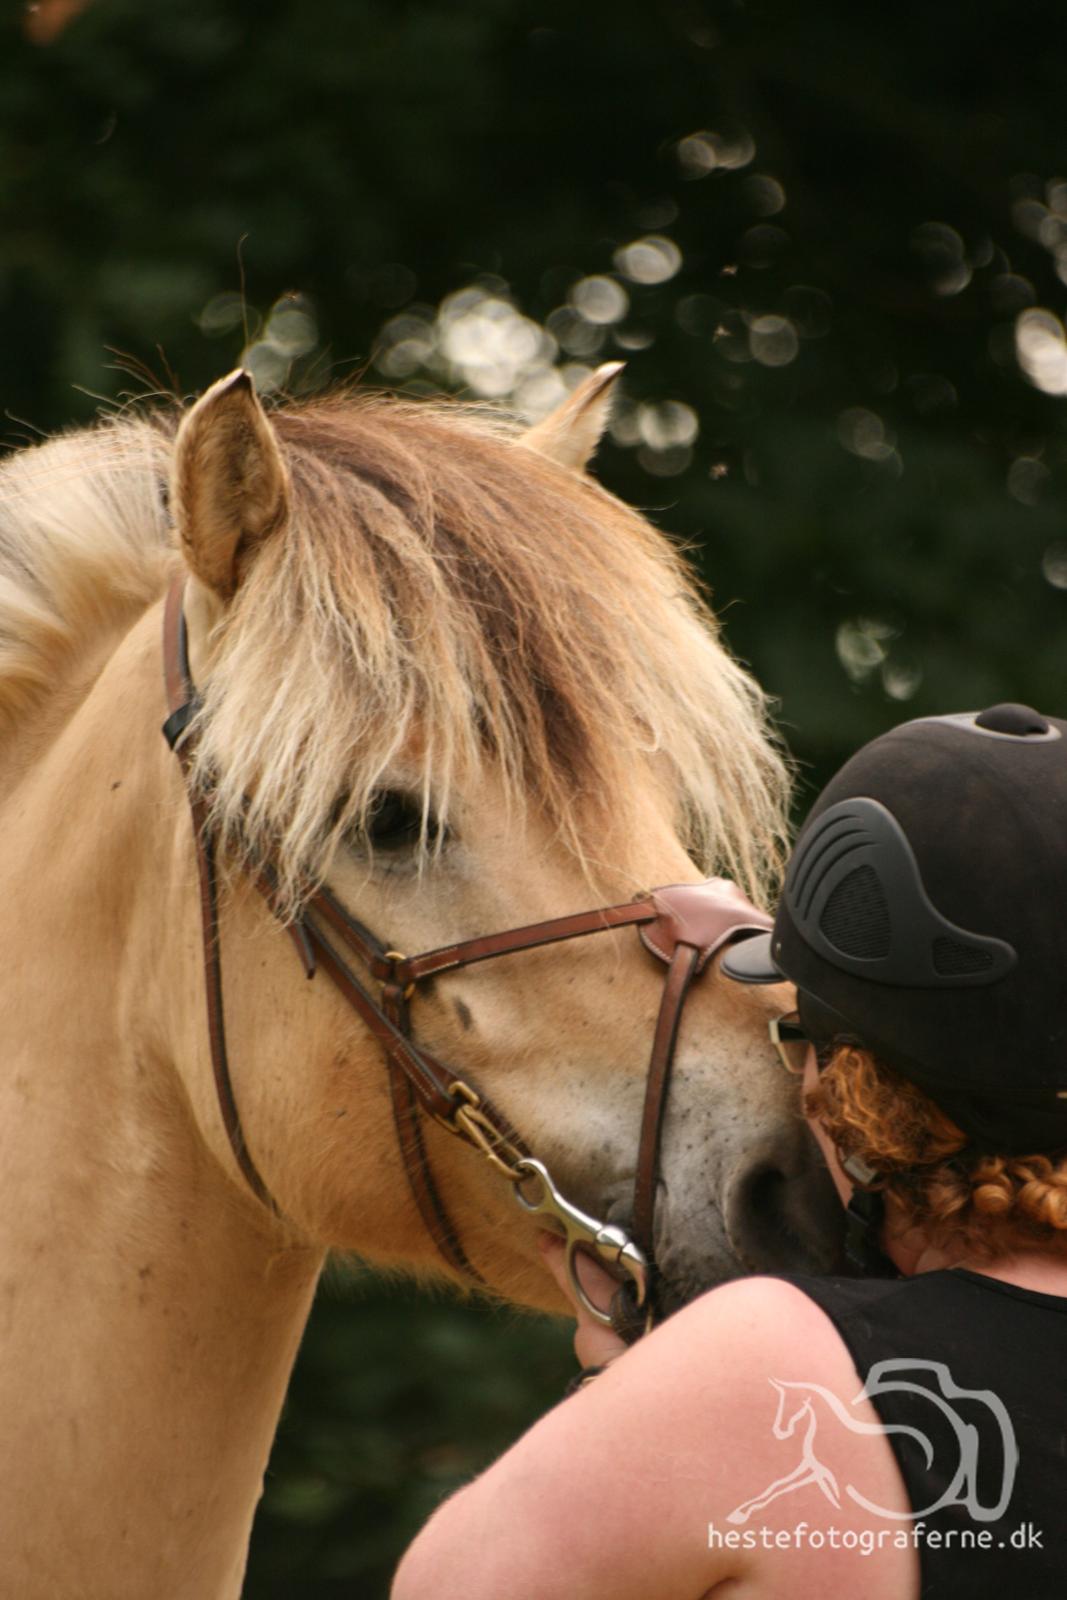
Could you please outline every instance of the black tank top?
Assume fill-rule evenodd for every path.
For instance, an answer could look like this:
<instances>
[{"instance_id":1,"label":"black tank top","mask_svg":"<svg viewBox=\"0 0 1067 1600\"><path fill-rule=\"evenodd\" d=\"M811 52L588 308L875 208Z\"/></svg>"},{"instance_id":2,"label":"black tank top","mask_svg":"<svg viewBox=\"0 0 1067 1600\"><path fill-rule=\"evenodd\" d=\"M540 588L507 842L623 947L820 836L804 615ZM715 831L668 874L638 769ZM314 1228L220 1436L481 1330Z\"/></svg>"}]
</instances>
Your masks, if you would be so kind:
<instances>
[{"instance_id":1,"label":"black tank top","mask_svg":"<svg viewBox=\"0 0 1067 1600\"><path fill-rule=\"evenodd\" d=\"M843 1339L880 1418L886 1425L915 1518L911 1523L887 1522L886 1527L911 1533L919 1555L922 1600L1063 1600L1067 1593L1067 1299L1029 1291L961 1268L890 1280L782 1275L823 1309Z\"/></svg>"}]
</instances>

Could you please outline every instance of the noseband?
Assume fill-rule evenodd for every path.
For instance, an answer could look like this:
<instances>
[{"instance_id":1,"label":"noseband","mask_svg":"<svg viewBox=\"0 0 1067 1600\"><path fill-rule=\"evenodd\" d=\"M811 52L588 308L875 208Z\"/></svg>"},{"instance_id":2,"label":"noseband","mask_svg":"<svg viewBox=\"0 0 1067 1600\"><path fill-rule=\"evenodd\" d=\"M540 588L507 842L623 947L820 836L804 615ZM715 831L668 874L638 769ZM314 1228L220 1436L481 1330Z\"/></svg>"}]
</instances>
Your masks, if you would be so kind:
<instances>
[{"instance_id":1,"label":"noseband","mask_svg":"<svg viewBox=\"0 0 1067 1600\"><path fill-rule=\"evenodd\" d=\"M320 969L327 974L379 1044L386 1060L399 1148L418 1209L441 1255L461 1276L486 1283L465 1252L431 1169L424 1138L423 1112L475 1149L511 1182L517 1203L566 1238L569 1278L587 1308L602 1322L611 1318L590 1302L577 1274L577 1253L590 1250L621 1280L629 1295L616 1296L615 1318L638 1332L651 1320L648 1302L659 1151L673 1057L683 1008L692 984L726 943L768 929L772 922L725 879L663 887L631 902L544 921L409 956L389 947L356 920L325 886L308 898L298 919L285 924L309 979ZM494 958L626 926L636 926L644 948L667 968L652 1045L639 1138L630 1233L590 1216L564 1198L511 1123L469 1079L440 1061L411 1037L410 1002L424 980ZM208 798L188 781L193 749L188 729L199 707L189 670L182 579L175 579L167 594L164 617L164 674L169 715L162 729L185 774L197 849L209 1039L217 1097L232 1151L249 1187L265 1205L279 1212L245 1141L227 1059L219 939L217 875ZM273 913L280 915L270 865L260 868L255 882ZM355 974L345 957L354 957L381 986L377 999Z\"/></svg>"}]
</instances>

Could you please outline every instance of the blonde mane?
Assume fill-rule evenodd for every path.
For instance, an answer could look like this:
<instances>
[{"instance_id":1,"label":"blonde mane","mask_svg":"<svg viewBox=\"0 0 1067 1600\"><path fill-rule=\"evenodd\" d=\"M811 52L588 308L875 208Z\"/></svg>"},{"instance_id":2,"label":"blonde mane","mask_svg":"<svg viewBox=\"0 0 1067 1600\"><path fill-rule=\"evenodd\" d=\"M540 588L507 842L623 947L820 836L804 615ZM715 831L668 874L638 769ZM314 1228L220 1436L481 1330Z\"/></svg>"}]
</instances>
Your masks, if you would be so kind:
<instances>
[{"instance_id":1,"label":"blonde mane","mask_svg":"<svg viewBox=\"0 0 1067 1600\"><path fill-rule=\"evenodd\" d=\"M104 628L134 617L159 596L175 559L165 506L173 430L161 421L108 419L94 428L61 435L43 444L13 453L0 462L0 730L9 731L63 683L73 661Z\"/></svg>"},{"instance_id":2,"label":"blonde mane","mask_svg":"<svg viewBox=\"0 0 1067 1600\"><path fill-rule=\"evenodd\" d=\"M624 828L635 765L653 763L677 796L679 828L699 866L733 875L756 896L765 892L781 861L787 779L758 686L729 655L685 565L661 534L594 483L519 447L500 418L448 404L340 395L271 413L293 483L290 527L259 549L217 635L211 679L204 686L197 765L213 788L215 820L229 849L273 854L291 905L307 883L323 876L342 837L360 829L398 760L428 819L446 824L459 787L493 762L511 807L537 804L567 847L593 865L607 823ZM18 717L44 695L91 629L157 599L174 558L164 501L175 417L109 421L12 457L0 469L0 716Z\"/></svg>"}]
</instances>

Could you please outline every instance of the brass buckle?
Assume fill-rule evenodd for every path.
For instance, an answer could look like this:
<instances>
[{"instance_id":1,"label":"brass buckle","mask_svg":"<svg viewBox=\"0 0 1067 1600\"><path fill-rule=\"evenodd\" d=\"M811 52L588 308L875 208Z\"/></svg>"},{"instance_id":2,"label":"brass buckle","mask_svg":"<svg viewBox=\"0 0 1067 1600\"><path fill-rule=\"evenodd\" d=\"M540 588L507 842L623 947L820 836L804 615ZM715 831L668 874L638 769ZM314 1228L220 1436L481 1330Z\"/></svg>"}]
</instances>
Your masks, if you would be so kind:
<instances>
[{"instance_id":1,"label":"brass buckle","mask_svg":"<svg viewBox=\"0 0 1067 1600\"><path fill-rule=\"evenodd\" d=\"M447 1118L438 1118L447 1129L460 1137L480 1151L495 1169L515 1184L523 1177L519 1164L524 1160L521 1153L496 1127L482 1109L480 1096L463 1080L454 1080L449 1086L449 1092L463 1101Z\"/></svg>"},{"instance_id":2,"label":"brass buckle","mask_svg":"<svg viewBox=\"0 0 1067 1600\"><path fill-rule=\"evenodd\" d=\"M388 950L383 953L382 959L393 963L394 967L404 962L408 959L405 954L395 950ZM415 993L417 983L413 979L402 991L404 1000L409 1001ZM383 988L391 980L385 979L383 983Z\"/></svg>"}]
</instances>

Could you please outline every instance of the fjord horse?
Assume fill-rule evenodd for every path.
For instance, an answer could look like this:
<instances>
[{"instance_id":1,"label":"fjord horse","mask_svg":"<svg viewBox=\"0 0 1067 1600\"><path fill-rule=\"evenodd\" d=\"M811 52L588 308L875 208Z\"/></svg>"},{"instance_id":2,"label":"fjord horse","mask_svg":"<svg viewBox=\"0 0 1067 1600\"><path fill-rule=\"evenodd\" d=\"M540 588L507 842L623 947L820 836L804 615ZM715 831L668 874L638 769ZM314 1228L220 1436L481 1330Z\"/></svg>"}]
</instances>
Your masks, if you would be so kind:
<instances>
[{"instance_id":1,"label":"fjord horse","mask_svg":"<svg viewBox=\"0 0 1067 1600\"><path fill-rule=\"evenodd\" d=\"M121 417L13 455L0 468L0 979L4 1048L0 1079L0 1414L5 1419L0 1592L26 1600L230 1600L239 1593L249 1529L293 1359L327 1249L462 1281L463 1271L440 1257L404 1168L381 1041L322 974L310 982L288 935L317 885L398 951L421 951L728 873L756 896L778 860L786 783L757 686L727 652L686 568L666 540L583 472L607 416L614 373L600 373L528 434L461 406L343 395L264 411L244 373L221 381L185 413ZM577 1203L625 1221L663 964L624 926L432 976L394 999L419 1047L477 1083ZM825 1260L823 1194L787 1079L776 1071L765 1028L778 997L720 981L711 959L685 1007L660 1140L654 1246L665 1305L744 1267L811 1267ZM535 1219L524 1220L494 1165L421 1112L407 1127L473 1270L498 1295L562 1310L537 1257ZM177 576L195 701L168 749L161 644L163 594ZM217 867L215 926L206 920L189 794L197 796ZM204 1004L217 958L233 1131Z\"/></svg>"}]
</instances>

